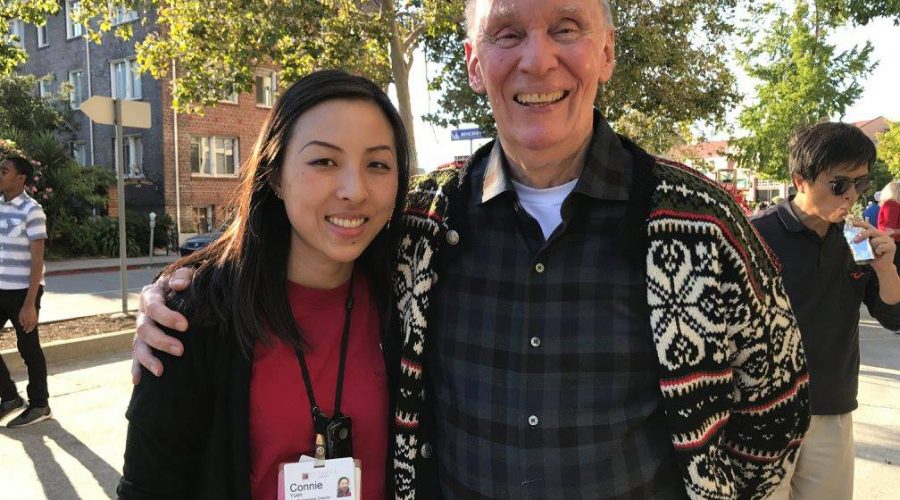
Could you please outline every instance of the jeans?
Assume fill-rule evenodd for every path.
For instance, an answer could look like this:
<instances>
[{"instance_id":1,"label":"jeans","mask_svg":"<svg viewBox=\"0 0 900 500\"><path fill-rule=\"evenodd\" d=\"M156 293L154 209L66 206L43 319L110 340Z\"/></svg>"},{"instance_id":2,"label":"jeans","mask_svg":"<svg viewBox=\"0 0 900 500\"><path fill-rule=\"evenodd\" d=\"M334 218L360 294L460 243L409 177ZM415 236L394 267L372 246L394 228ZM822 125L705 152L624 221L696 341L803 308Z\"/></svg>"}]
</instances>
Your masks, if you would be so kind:
<instances>
[{"instance_id":1,"label":"jeans","mask_svg":"<svg viewBox=\"0 0 900 500\"><path fill-rule=\"evenodd\" d=\"M34 406L41 407L48 406L47 370L45 357L40 345L37 327L29 333L24 332L18 320L19 314L27 294L27 288L18 290L0 290L0 328L4 327L9 319L14 326L17 339L17 349L27 367L28 377L27 391L29 403ZM4 361L0 357L0 398L4 402L14 399L17 395L17 390ZM40 303L43 292L43 286L39 286L36 300L36 307L40 311Z\"/></svg>"}]
</instances>

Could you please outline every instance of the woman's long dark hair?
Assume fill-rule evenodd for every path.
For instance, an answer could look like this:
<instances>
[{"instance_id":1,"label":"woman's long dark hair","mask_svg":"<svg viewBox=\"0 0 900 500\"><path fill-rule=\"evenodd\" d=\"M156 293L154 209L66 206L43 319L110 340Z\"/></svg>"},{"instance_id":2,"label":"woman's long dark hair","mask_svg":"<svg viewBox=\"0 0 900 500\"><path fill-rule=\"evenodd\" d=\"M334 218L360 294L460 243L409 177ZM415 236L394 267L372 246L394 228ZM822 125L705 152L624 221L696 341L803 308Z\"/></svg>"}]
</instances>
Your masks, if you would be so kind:
<instances>
[{"instance_id":1,"label":"woman's long dark hair","mask_svg":"<svg viewBox=\"0 0 900 500\"><path fill-rule=\"evenodd\" d=\"M337 70L324 70L305 76L291 86L280 96L267 118L250 157L242 169L240 186L233 201L234 219L221 238L206 248L171 264L169 272L181 266L199 267L187 298L187 313L192 324L226 324L236 337L242 352L249 358L256 340L267 341L267 330L292 346L302 347L304 342L291 311L287 295L287 265L292 228L282 201L277 198L269 180L280 178L285 152L295 124L300 116L315 106L333 100L369 101L380 108L393 129L397 162L398 188L392 218L395 223L381 231L356 261L357 268L365 272L369 280L373 296L380 310L383 324L388 321L392 298L390 278L399 234L400 216L409 181L409 145L403 122L385 93L368 79Z\"/></svg>"}]
</instances>

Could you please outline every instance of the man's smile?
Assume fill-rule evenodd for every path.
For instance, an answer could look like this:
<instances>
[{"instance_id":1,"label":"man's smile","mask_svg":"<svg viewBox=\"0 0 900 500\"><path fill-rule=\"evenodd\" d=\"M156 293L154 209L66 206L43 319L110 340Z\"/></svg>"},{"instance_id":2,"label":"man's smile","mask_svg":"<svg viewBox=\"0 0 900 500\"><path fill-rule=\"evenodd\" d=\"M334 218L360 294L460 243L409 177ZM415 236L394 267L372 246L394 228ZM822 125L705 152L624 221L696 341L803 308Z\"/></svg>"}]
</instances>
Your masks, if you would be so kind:
<instances>
[{"instance_id":1,"label":"man's smile","mask_svg":"<svg viewBox=\"0 0 900 500\"><path fill-rule=\"evenodd\" d=\"M546 93L524 93L515 95L514 100L519 104L531 107L541 107L551 105L559 102L566 98L571 93L566 90L565 91L561 91Z\"/></svg>"}]
</instances>

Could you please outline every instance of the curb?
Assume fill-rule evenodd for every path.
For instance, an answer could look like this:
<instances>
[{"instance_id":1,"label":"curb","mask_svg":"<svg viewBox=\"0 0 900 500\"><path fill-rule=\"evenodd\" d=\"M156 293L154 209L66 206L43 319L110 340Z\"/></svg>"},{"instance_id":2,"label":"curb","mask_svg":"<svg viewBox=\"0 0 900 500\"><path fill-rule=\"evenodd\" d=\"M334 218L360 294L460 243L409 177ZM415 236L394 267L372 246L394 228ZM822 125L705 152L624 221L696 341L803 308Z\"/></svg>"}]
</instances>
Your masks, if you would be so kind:
<instances>
[{"instance_id":1,"label":"curb","mask_svg":"<svg viewBox=\"0 0 900 500\"><path fill-rule=\"evenodd\" d=\"M106 272L119 271L120 266L117 265L113 266L101 266L84 268L68 269L47 270L44 274L45 277L70 275L87 273ZM126 270L162 268L168 266L172 262L160 262L149 264L131 264L126 266Z\"/></svg>"},{"instance_id":2,"label":"curb","mask_svg":"<svg viewBox=\"0 0 900 500\"><path fill-rule=\"evenodd\" d=\"M135 330L131 329L115 332L95 335L74 339L55 341L41 346L48 366L73 360L83 360L111 353L129 351L131 348ZM1 352L2 358L10 371L17 370L25 368L24 362L16 349L9 349Z\"/></svg>"}]
</instances>

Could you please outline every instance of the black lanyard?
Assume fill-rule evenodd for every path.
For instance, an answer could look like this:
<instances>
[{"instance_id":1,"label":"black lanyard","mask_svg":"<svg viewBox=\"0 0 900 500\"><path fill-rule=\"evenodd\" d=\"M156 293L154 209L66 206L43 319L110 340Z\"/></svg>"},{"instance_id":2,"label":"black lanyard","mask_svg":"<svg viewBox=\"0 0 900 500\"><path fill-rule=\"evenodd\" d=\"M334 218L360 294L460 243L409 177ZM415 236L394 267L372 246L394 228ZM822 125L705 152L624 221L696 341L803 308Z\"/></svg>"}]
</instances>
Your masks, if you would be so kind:
<instances>
[{"instance_id":1,"label":"black lanyard","mask_svg":"<svg viewBox=\"0 0 900 500\"><path fill-rule=\"evenodd\" d=\"M340 410L342 395L342 389L347 353L353 303L353 275L351 274L348 293L345 304L346 311L342 337L341 349L337 380L334 411L332 415L332 419L341 415ZM299 362L311 409L314 432L318 435L325 435L327 426L330 420L319 407L316 403L305 357L302 350L298 348L295 352Z\"/></svg>"}]
</instances>

